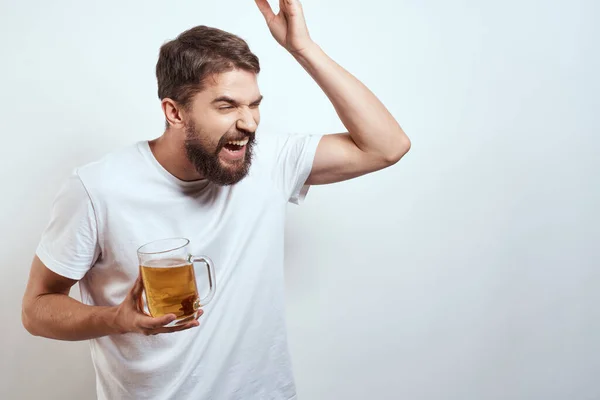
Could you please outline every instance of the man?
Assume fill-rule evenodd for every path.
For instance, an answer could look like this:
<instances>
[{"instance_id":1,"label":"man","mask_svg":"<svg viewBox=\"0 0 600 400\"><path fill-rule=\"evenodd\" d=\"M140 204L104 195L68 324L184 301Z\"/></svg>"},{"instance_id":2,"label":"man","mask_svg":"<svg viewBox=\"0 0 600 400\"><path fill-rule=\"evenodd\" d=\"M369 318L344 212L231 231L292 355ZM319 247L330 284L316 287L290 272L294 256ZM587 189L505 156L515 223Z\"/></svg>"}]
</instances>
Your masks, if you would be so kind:
<instances>
[{"instance_id":1,"label":"man","mask_svg":"<svg viewBox=\"0 0 600 400\"><path fill-rule=\"evenodd\" d=\"M162 46L156 68L159 94L167 125L164 135L154 140L137 143L75 170L55 200L52 218L37 249L23 301L23 325L34 335L63 340L90 340L99 399L296 399L285 333L283 287L283 242L285 207L287 202L301 203L310 185L337 182L385 168L397 162L409 149L410 141L390 113L366 87L328 57L310 38L299 0L280 0L280 12L276 16L266 0L255 0L274 38L304 67L330 99L348 132L328 135L255 135L259 122L259 106L262 97L257 86L259 62L242 39L220 30L201 26L189 30ZM165 328L176 316L149 317L137 308L142 289L136 255L138 246L156 239L183 236L191 239L192 253L209 255L214 261L218 285L214 300L204 307L204 315L198 320ZM79 280L82 302L69 297L69 289Z\"/></svg>"}]
</instances>

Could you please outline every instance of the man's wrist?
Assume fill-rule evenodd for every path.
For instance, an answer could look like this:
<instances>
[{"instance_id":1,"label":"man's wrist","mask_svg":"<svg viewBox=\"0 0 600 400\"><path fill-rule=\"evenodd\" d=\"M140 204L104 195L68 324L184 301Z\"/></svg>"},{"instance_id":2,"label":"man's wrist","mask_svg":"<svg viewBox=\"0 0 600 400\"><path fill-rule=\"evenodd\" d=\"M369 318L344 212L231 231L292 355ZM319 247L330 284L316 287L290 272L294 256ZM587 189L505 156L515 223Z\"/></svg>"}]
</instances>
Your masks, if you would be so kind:
<instances>
[{"instance_id":1,"label":"man's wrist","mask_svg":"<svg viewBox=\"0 0 600 400\"><path fill-rule=\"evenodd\" d=\"M291 51L290 52L299 62L306 61L315 55L322 51L320 47L316 43L311 41L311 42L299 50Z\"/></svg>"},{"instance_id":2,"label":"man's wrist","mask_svg":"<svg viewBox=\"0 0 600 400\"><path fill-rule=\"evenodd\" d=\"M124 326L124 322L121 317L118 305L113 307L102 307L99 311L99 315L100 324L106 328L107 328L107 334L110 335L127 333L129 330Z\"/></svg>"}]
</instances>

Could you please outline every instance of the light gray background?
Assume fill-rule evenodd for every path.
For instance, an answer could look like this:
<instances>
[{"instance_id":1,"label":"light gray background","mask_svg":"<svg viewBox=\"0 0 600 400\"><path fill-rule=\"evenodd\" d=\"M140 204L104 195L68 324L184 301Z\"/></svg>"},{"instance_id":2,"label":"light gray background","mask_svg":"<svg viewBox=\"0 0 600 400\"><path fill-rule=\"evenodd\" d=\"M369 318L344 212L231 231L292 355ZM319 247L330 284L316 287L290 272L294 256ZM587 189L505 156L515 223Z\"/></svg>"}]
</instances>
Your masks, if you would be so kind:
<instances>
[{"instance_id":1,"label":"light gray background","mask_svg":"<svg viewBox=\"0 0 600 400\"><path fill-rule=\"evenodd\" d=\"M412 139L413 149L399 164L383 172L328 187L313 187L304 207L290 207L286 258L289 337L301 400L360 399L462 400L467 399L600 400L599 219L600 181L598 103L599 40L598 1L487 1L305 0L304 6L313 38L337 61L362 80L382 99ZM261 88L264 95L262 134L282 132L337 132L343 129L331 105L310 78L272 38L252 0L212 1L2 1L0 12L0 106L2 133L0 147L0 215L1 277L0 399L88 399L94 396L94 377L87 344L50 341L29 336L20 324L20 304L35 246L49 216L52 198L72 168L137 140L157 137L163 127L154 74L159 45L198 23L215 26L243 36L262 60Z\"/></svg>"}]
</instances>

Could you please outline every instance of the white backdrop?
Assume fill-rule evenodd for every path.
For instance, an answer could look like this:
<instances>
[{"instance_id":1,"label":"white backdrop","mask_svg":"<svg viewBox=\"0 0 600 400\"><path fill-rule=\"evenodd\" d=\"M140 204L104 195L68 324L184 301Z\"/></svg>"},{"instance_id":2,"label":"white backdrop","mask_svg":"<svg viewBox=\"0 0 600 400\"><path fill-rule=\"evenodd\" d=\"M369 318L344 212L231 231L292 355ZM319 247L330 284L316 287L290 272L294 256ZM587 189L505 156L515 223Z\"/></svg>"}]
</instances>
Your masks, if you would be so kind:
<instances>
[{"instance_id":1,"label":"white backdrop","mask_svg":"<svg viewBox=\"0 0 600 400\"><path fill-rule=\"evenodd\" d=\"M337 61L366 83L385 103L412 139L412 151L397 165L379 173L327 187L313 187L304 207L290 207L286 259L289 334L299 393L301 400L362 399L476 400L537 399L591 400L600 398L600 257L598 253L600 186L598 101L600 60L597 1L566 1L304 0L304 6L313 38ZM299 65L273 40L252 0L212 1L80 1L2 0L0 11L0 112L2 117L0 222L1 270L0 399L93 399L94 375L86 343L57 342L29 336L20 324L20 304L35 246L48 219L52 198L72 168L132 142L159 136L163 126L153 71L161 43L197 24L212 25L243 36L261 59L263 70L259 81L265 98L260 132L338 132L343 128L329 102Z\"/></svg>"}]
</instances>

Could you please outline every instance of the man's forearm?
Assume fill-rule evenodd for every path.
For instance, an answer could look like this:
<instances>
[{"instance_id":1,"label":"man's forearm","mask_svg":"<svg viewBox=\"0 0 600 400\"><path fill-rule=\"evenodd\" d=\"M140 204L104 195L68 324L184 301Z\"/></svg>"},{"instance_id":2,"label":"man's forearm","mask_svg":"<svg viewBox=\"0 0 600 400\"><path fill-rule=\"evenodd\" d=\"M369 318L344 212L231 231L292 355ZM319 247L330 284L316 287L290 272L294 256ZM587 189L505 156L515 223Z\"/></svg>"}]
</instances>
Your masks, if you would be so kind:
<instances>
[{"instance_id":1,"label":"man's forearm","mask_svg":"<svg viewBox=\"0 0 600 400\"><path fill-rule=\"evenodd\" d=\"M77 341L90 339L108 335L122 333L116 323L116 307L87 306L65 294L44 294L33 300L23 310L23 324L30 333L34 335L58 340Z\"/></svg>"},{"instance_id":2,"label":"man's forearm","mask_svg":"<svg viewBox=\"0 0 600 400\"><path fill-rule=\"evenodd\" d=\"M329 98L342 122L359 148L366 152L371 152L392 158L400 151L410 146L410 141L396 120L379 100L366 86L333 60L318 46L315 44L299 52L291 53L317 83Z\"/></svg>"}]
</instances>

